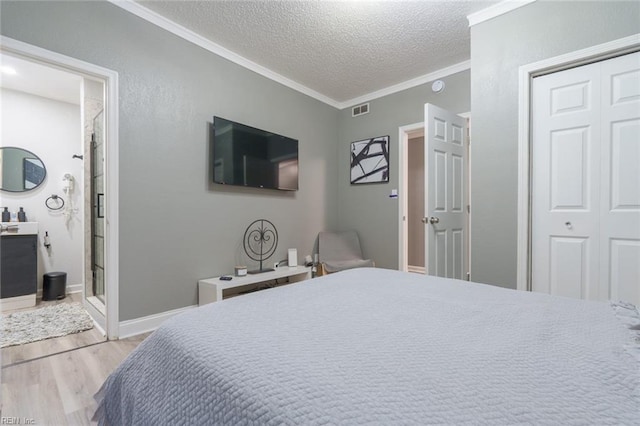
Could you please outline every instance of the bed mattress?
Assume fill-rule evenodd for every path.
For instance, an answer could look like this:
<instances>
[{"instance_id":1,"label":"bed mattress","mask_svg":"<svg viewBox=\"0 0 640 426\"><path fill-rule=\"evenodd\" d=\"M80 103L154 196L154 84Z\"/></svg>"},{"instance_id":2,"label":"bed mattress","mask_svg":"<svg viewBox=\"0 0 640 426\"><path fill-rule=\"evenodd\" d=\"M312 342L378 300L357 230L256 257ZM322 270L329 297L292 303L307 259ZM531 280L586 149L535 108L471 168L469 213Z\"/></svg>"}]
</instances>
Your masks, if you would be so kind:
<instances>
[{"instance_id":1,"label":"bed mattress","mask_svg":"<svg viewBox=\"0 0 640 426\"><path fill-rule=\"evenodd\" d=\"M230 425L503 424L640 424L640 364L633 352L638 350L638 313L634 306L583 301L505 289L499 287L380 269L362 268L237 297L194 309L168 320L148 338L111 374L98 394L99 407L95 418L103 425Z\"/></svg>"}]
</instances>

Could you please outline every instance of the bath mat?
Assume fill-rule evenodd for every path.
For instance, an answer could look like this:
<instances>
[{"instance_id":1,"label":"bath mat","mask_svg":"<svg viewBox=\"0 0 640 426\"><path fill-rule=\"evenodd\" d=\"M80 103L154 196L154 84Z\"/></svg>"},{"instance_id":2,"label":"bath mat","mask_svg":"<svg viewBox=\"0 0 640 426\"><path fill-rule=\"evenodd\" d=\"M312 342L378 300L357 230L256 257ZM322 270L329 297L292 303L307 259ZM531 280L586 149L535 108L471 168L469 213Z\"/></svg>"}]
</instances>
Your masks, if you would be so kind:
<instances>
[{"instance_id":1,"label":"bath mat","mask_svg":"<svg viewBox=\"0 0 640 426\"><path fill-rule=\"evenodd\" d=\"M80 303L60 303L29 311L2 315L0 339L0 348L33 342L80 332L93 328L93 321L87 312Z\"/></svg>"}]
</instances>

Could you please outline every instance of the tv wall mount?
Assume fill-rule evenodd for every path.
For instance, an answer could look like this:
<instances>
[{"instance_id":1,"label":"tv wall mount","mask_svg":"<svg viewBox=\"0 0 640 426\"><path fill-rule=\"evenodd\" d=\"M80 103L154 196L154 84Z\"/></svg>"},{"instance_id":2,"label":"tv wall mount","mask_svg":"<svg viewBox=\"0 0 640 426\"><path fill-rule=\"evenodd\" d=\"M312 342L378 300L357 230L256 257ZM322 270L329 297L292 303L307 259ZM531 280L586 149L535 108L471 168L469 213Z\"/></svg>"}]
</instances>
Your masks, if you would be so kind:
<instances>
[{"instance_id":1,"label":"tv wall mount","mask_svg":"<svg viewBox=\"0 0 640 426\"><path fill-rule=\"evenodd\" d=\"M248 271L249 274L255 274L274 270L270 268L263 268L263 262L272 256L276 250L278 242L278 235L276 227L269 220L263 219L258 219L250 224L245 231L243 241L244 251L249 258L255 261L259 262L259 269Z\"/></svg>"}]
</instances>

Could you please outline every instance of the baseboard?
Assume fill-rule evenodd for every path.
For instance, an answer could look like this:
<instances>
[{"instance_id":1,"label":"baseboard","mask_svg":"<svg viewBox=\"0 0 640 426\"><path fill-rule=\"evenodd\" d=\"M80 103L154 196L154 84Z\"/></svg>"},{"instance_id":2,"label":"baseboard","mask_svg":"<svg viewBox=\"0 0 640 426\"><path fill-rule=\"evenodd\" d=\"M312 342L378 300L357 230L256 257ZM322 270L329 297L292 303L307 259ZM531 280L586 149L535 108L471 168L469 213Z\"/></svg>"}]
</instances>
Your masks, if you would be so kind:
<instances>
[{"instance_id":1,"label":"baseboard","mask_svg":"<svg viewBox=\"0 0 640 426\"><path fill-rule=\"evenodd\" d=\"M31 294L27 295L5 298L0 300L0 312L4 312L10 310L28 308L36 306L36 294Z\"/></svg>"},{"instance_id":2,"label":"baseboard","mask_svg":"<svg viewBox=\"0 0 640 426\"><path fill-rule=\"evenodd\" d=\"M83 284L77 284L73 285L68 285L66 288L67 294L69 294L81 292L83 291Z\"/></svg>"},{"instance_id":3,"label":"baseboard","mask_svg":"<svg viewBox=\"0 0 640 426\"><path fill-rule=\"evenodd\" d=\"M425 267L417 266L413 266L409 265L407 268L407 271L410 272L415 273L426 274L426 269Z\"/></svg>"},{"instance_id":4,"label":"baseboard","mask_svg":"<svg viewBox=\"0 0 640 426\"><path fill-rule=\"evenodd\" d=\"M131 320L121 321L119 324L119 339L130 337L152 331L156 330L163 322L172 317L179 314L198 307L197 305L192 305L186 307L151 315L149 316L138 318Z\"/></svg>"},{"instance_id":5,"label":"baseboard","mask_svg":"<svg viewBox=\"0 0 640 426\"><path fill-rule=\"evenodd\" d=\"M82 292L84 284L80 283L80 284L71 285L67 285L66 288L66 294L70 294L75 293ZM42 298L43 289L42 288L38 288L36 296L38 300L41 300Z\"/></svg>"}]
</instances>

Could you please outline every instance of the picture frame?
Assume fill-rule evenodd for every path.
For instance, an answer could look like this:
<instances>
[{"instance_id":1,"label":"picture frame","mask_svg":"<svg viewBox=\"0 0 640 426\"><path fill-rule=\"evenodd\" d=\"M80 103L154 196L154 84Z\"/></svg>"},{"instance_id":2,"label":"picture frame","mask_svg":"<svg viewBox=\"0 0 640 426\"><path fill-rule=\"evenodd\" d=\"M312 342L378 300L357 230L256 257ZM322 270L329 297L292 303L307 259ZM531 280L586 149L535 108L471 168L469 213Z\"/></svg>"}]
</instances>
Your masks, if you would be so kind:
<instances>
[{"instance_id":1,"label":"picture frame","mask_svg":"<svg viewBox=\"0 0 640 426\"><path fill-rule=\"evenodd\" d=\"M389 183L389 135L356 141L351 143L350 152L350 165L351 169L350 174L350 181L352 185L356 185L374 183Z\"/></svg>"}]
</instances>

